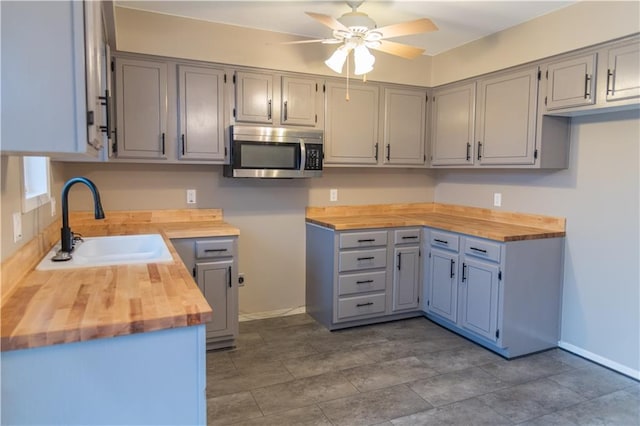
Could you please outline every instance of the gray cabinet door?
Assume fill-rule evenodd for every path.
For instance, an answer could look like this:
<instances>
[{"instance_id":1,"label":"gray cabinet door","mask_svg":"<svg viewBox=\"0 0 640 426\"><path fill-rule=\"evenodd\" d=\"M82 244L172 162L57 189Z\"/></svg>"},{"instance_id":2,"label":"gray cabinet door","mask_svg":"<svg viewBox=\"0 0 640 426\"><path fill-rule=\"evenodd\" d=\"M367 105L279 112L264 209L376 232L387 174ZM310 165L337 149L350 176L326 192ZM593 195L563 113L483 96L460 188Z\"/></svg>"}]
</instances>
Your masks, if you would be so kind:
<instances>
[{"instance_id":1,"label":"gray cabinet door","mask_svg":"<svg viewBox=\"0 0 640 426\"><path fill-rule=\"evenodd\" d=\"M607 93L606 100L611 101L640 97L640 46L637 41L626 45L610 49L608 59Z\"/></svg>"},{"instance_id":2,"label":"gray cabinet door","mask_svg":"<svg viewBox=\"0 0 640 426\"><path fill-rule=\"evenodd\" d=\"M492 341L497 341L498 302L499 280L499 266L467 257L463 261L460 283L460 319L459 323L461 327Z\"/></svg>"},{"instance_id":3,"label":"gray cabinet door","mask_svg":"<svg viewBox=\"0 0 640 426\"><path fill-rule=\"evenodd\" d=\"M594 53L571 59L549 64L546 75L547 86L545 102L547 110L552 110L593 104L595 101L595 85L596 79L595 68L597 53Z\"/></svg>"},{"instance_id":4,"label":"gray cabinet door","mask_svg":"<svg viewBox=\"0 0 640 426\"><path fill-rule=\"evenodd\" d=\"M457 275L458 255L438 249L432 249L430 254L429 271L429 288L427 306L429 312L440 316L454 323L457 321L457 299L458 295L457 280Z\"/></svg>"},{"instance_id":5,"label":"gray cabinet door","mask_svg":"<svg viewBox=\"0 0 640 426\"><path fill-rule=\"evenodd\" d=\"M470 165L474 163L474 135L476 91L476 82L460 85L435 90L433 94L431 116L431 164L435 166L440 165Z\"/></svg>"},{"instance_id":6,"label":"gray cabinet door","mask_svg":"<svg viewBox=\"0 0 640 426\"><path fill-rule=\"evenodd\" d=\"M281 123L284 125L294 125L315 127L318 121L318 112L321 107L317 100L320 88L320 84L316 79L302 78L296 78L284 76L282 79L282 88Z\"/></svg>"},{"instance_id":7,"label":"gray cabinet door","mask_svg":"<svg viewBox=\"0 0 640 426\"><path fill-rule=\"evenodd\" d=\"M233 336L235 332L234 322L238 320L234 318L236 314L234 306L233 282L232 282L234 262L232 259L201 263L196 263L196 270L197 282L207 301L212 308L213 312L213 319L206 324L206 329L207 339L228 336Z\"/></svg>"},{"instance_id":8,"label":"gray cabinet door","mask_svg":"<svg viewBox=\"0 0 640 426\"><path fill-rule=\"evenodd\" d=\"M237 72L235 77L236 93L235 122L240 122L273 124L272 106L273 96L273 76L270 74L242 72Z\"/></svg>"},{"instance_id":9,"label":"gray cabinet door","mask_svg":"<svg viewBox=\"0 0 640 426\"><path fill-rule=\"evenodd\" d=\"M420 250L418 246L400 247L394 249L395 260L393 282L393 311L414 310L418 308L419 304L420 274Z\"/></svg>"},{"instance_id":10,"label":"gray cabinet door","mask_svg":"<svg viewBox=\"0 0 640 426\"><path fill-rule=\"evenodd\" d=\"M165 141L167 130L167 63L143 60L116 58L115 68L116 72L115 76L117 104L117 157L124 158L149 158L158 159L165 158Z\"/></svg>"},{"instance_id":11,"label":"gray cabinet door","mask_svg":"<svg viewBox=\"0 0 640 426\"><path fill-rule=\"evenodd\" d=\"M223 161L225 157L224 126L224 71L212 68L178 65L179 128L179 159L202 159Z\"/></svg>"},{"instance_id":12,"label":"gray cabinet door","mask_svg":"<svg viewBox=\"0 0 640 426\"><path fill-rule=\"evenodd\" d=\"M501 165L534 164L535 136L537 106L538 68L536 67L484 79L479 81L476 130L477 145L476 158L481 165Z\"/></svg>"},{"instance_id":13,"label":"gray cabinet door","mask_svg":"<svg viewBox=\"0 0 640 426\"><path fill-rule=\"evenodd\" d=\"M383 118L384 164L404 164L409 165L425 163L426 100L426 90L409 90L384 88Z\"/></svg>"},{"instance_id":14,"label":"gray cabinet door","mask_svg":"<svg viewBox=\"0 0 640 426\"><path fill-rule=\"evenodd\" d=\"M378 87L355 84L351 84L348 91L350 100L346 100L347 92L346 84L340 82L332 82L327 84L327 96L325 142L325 164L378 164L378 138L379 92Z\"/></svg>"}]
</instances>

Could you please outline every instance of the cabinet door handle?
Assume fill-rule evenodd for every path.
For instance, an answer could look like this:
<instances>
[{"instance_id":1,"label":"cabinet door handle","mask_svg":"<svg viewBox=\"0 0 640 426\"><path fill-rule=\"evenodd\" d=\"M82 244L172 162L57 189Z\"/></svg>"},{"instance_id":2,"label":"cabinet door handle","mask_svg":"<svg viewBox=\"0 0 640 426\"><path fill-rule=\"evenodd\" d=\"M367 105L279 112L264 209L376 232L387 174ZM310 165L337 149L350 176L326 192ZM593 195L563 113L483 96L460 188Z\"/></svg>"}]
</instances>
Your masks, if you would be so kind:
<instances>
[{"instance_id":1,"label":"cabinet door handle","mask_svg":"<svg viewBox=\"0 0 640 426\"><path fill-rule=\"evenodd\" d=\"M398 262L397 269L400 270L401 270L401 254L403 253L398 253L397 258L398 256Z\"/></svg>"},{"instance_id":2,"label":"cabinet door handle","mask_svg":"<svg viewBox=\"0 0 640 426\"><path fill-rule=\"evenodd\" d=\"M101 102L101 105L105 106L106 112L106 121L104 126L100 126L101 132L106 133L108 141L111 139L111 98L109 94L109 90L105 90L105 96L100 96L99 99L105 102Z\"/></svg>"},{"instance_id":3,"label":"cabinet door handle","mask_svg":"<svg viewBox=\"0 0 640 426\"><path fill-rule=\"evenodd\" d=\"M481 152L482 146L482 142L480 141L478 141L478 145L477 160L481 160L482 157Z\"/></svg>"},{"instance_id":4,"label":"cabinet door handle","mask_svg":"<svg viewBox=\"0 0 640 426\"><path fill-rule=\"evenodd\" d=\"M451 260L450 269L450 278L453 278L455 275L455 262L452 258Z\"/></svg>"},{"instance_id":5,"label":"cabinet door handle","mask_svg":"<svg viewBox=\"0 0 640 426\"><path fill-rule=\"evenodd\" d=\"M375 146L375 155L374 155L376 162L378 161L378 157L379 145L378 143L375 143L374 148Z\"/></svg>"},{"instance_id":6,"label":"cabinet door handle","mask_svg":"<svg viewBox=\"0 0 640 426\"><path fill-rule=\"evenodd\" d=\"M365 242L373 242L376 240L374 239L358 239L359 244L360 243Z\"/></svg>"},{"instance_id":7,"label":"cabinet door handle","mask_svg":"<svg viewBox=\"0 0 640 426\"><path fill-rule=\"evenodd\" d=\"M368 257L358 257L357 259L358 261L367 260L372 260L375 258L372 256Z\"/></svg>"},{"instance_id":8,"label":"cabinet door handle","mask_svg":"<svg viewBox=\"0 0 640 426\"><path fill-rule=\"evenodd\" d=\"M443 240L439 239L434 239L435 242L443 244L448 245L448 241Z\"/></svg>"},{"instance_id":9,"label":"cabinet door handle","mask_svg":"<svg viewBox=\"0 0 640 426\"><path fill-rule=\"evenodd\" d=\"M268 102L268 120L271 120L272 116L272 102L270 99Z\"/></svg>"},{"instance_id":10,"label":"cabinet door handle","mask_svg":"<svg viewBox=\"0 0 640 426\"><path fill-rule=\"evenodd\" d=\"M606 91L607 95L611 93L612 94L613 94L613 90L610 86L611 80L613 76L613 72L609 69L607 71L607 76Z\"/></svg>"},{"instance_id":11,"label":"cabinet door handle","mask_svg":"<svg viewBox=\"0 0 640 426\"><path fill-rule=\"evenodd\" d=\"M373 302L368 302L366 303L360 303L356 304L356 307L360 307L373 305Z\"/></svg>"},{"instance_id":12,"label":"cabinet door handle","mask_svg":"<svg viewBox=\"0 0 640 426\"><path fill-rule=\"evenodd\" d=\"M288 117L288 101L284 101L283 105L284 107L284 116L283 121L287 121Z\"/></svg>"},{"instance_id":13,"label":"cabinet door handle","mask_svg":"<svg viewBox=\"0 0 640 426\"><path fill-rule=\"evenodd\" d=\"M390 161L390 144L387 144L386 149L387 147L387 153L386 157L387 161Z\"/></svg>"},{"instance_id":14,"label":"cabinet door handle","mask_svg":"<svg viewBox=\"0 0 640 426\"><path fill-rule=\"evenodd\" d=\"M591 79L591 77L589 74L585 74L585 83L584 98L587 99L592 95L589 92L589 87Z\"/></svg>"},{"instance_id":15,"label":"cabinet door handle","mask_svg":"<svg viewBox=\"0 0 640 426\"><path fill-rule=\"evenodd\" d=\"M416 239L419 237L417 236L403 236L402 239Z\"/></svg>"},{"instance_id":16,"label":"cabinet door handle","mask_svg":"<svg viewBox=\"0 0 640 426\"><path fill-rule=\"evenodd\" d=\"M161 146L162 154L164 157L165 153L165 133L163 132L161 136Z\"/></svg>"},{"instance_id":17,"label":"cabinet door handle","mask_svg":"<svg viewBox=\"0 0 640 426\"><path fill-rule=\"evenodd\" d=\"M228 268L228 285L230 289L232 286L232 269L230 265Z\"/></svg>"},{"instance_id":18,"label":"cabinet door handle","mask_svg":"<svg viewBox=\"0 0 640 426\"><path fill-rule=\"evenodd\" d=\"M461 282L465 282L466 278L465 269L466 269L466 265L467 264L463 263L462 272Z\"/></svg>"},{"instance_id":19,"label":"cabinet door handle","mask_svg":"<svg viewBox=\"0 0 640 426\"><path fill-rule=\"evenodd\" d=\"M181 134L181 146L182 156L186 155L185 154L185 135L183 134Z\"/></svg>"},{"instance_id":20,"label":"cabinet door handle","mask_svg":"<svg viewBox=\"0 0 640 426\"><path fill-rule=\"evenodd\" d=\"M474 247L470 247L470 249L476 251L476 252L480 252L486 254L487 252L487 250L483 249L476 248Z\"/></svg>"},{"instance_id":21,"label":"cabinet door handle","mask_svg":"<svg viewBox=\"0 0 640 426\"><path fill-rule=\"evenodd\" d=\"M466 149L466 161L470 161L470 153L471 145L468 141Z\"/></svg>"},{"instance_id":22,"label":"cabinet door handle","mask_svg":"<svg viewBox=\"0 0 640 426\"><path fill-rule=\"evenodd\" d=\"M365 284L372 283L375 281L370 279L368 280L356 281L356 284Z\"/></svg>"}]
</instances>

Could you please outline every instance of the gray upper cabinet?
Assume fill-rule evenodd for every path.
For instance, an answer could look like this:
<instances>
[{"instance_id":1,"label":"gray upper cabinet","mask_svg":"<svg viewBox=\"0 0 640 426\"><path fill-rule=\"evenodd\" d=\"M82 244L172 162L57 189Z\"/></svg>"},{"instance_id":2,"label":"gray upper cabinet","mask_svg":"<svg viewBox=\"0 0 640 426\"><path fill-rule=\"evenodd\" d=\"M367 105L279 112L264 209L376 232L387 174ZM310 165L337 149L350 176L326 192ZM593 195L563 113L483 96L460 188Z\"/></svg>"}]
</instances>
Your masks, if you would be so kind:
<instances>
[{"instance_id":1,"label":"gray upper cabinet","mask_svg":"<svg viewBox=\"0 0 640 426\"><path fill-rule=\"evenodd\" d=\"M273 75L265 73L245 72L237 71L234 78L235 84L236 100L234 112L235 122L251 123L273 124Z\"/></svg>"},{"instance_id":2,"label":"gray upper cabinet","mask_svg":"<svg viewBox=\"0 0 640 426\"><path fill-rule=\"evenodd\" d=\"M322 82L312 78L302 78L283 76L281 81L282 89L281 115L280 119L282 125L305 126L316 127L319 121L319 114L322 109L322 97L318 95L322 89Z\"/></svg>"},{"instance_id":3,"label":"gray upper cabinet","mask_svg":"<svg viewBox=\"0 0 640 426\"><path fill-rule=\"evenodd\" d=\"M75 1L57 1L53 2L0 2L2 52L1 123L2 152L32 155L46 155L63 159L88 159L97 158L105 140L101 130L106 116L100 97L105 95L105 41L102 22L100 3Z\"/></svg>"},{"instance_id":4,"label":"gray upper cabinet","mask_svg":"<svg viewBox=\"0 0 640 426\"><path fill-rule=\"evenodd\" d=\"M383 164L414 165L425 165L425 141L426 123L427 93L426 89L416 90L389 88L384 88L384 98L382 115L384 155Z\"/></svg>"},{"instance_id":5,"label":"gray upper cabinet","mask_svg":"<svg viewBox=\"0 0 640 426\"><path fill-rule=\"evenodd\" d=\"M207 159L219 161L225 160L224 121L224 70L205 67L178 65L179 139L179 158L186 160L192 159L201 160Z\"/></svg>"},{"instance_id":6,"label":"gray upper cabinet","mask_svg":"<svg viewBox=\"0 0 640 426\"><path fill-rule=\"evenodd\" d=\"M590 105L595 102L596 68L597 52L574 58L550 63L546 72L547 86L545 101L546 110L552 110L571 107Z\"/></svg>"},{"instance_id":7,"label":"gray upper cabinet","mask_svg":"<svg viewBox=\"0 0 640 426\"><path fill-rule=\"evenodd\" d=\"M379 88L373 85L351 84L348 91L344 82L329 82L327 84L326 103L325 160L326 165L336 164L376 165L378 162L379 148L378 144ZM349 93L349 101L345 98Z\"/></svg>"},{"instance_id":8,"label":"gray upper cabinet","mask_svg":"<svg viewBox=\"0 0 640 426\"><path fill-rule=\"evenodd\" d=\"M640 97L640 42L636 41L608 49L608 67L606 93L606 98L607 102Z\"/></svg>"},{"instance_id":9,"label":"gray upper cabinet","mask_svg":"<svg viewBox=\"0 0 640 426\"><path fill-rule=\"evenodd\" d=\"M538 67L493 75L478 81L478 97L476 131L477 144L476 151L476 158L479 165L507 165L534 164L535 160L536 124L538 80Z\"/></svg>"},{"instance_id":10,"label":"gray upper cabinet","mask_svg":"<svg viewBox=\"0 0 640 426\"><path fill-rule=\"evenodd\" d=\"M166 158L167 140L167 63L158 61L132 59L124 58L116 58L115 65L115 77L117 105L116 154L117 158L137 158L160 159Z\"/></svg>"},{"instance_id":11,"label":"gray upper cabinet","mask_svg":"<svg viewBox=\"0 0 640 426\"><path fill-rule=\"evenodd\" d=\"M474 139L476 82L465 83L465 84L448 86L434 90L432 99L431 122L431 162L432 166L449 165L472 165L474 161L475 144Z\"/></svg>"}]
</instances>

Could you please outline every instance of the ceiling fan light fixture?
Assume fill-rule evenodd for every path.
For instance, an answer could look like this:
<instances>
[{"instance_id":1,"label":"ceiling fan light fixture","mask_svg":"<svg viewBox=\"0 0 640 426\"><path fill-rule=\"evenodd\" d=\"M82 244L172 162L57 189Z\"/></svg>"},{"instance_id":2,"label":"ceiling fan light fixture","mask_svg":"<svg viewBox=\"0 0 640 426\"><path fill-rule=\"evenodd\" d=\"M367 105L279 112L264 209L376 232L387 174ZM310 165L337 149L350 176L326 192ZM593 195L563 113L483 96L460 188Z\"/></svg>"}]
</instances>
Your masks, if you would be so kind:
<instances>
[{"instance_id":1,"label":"ceiling fan light fixture","mask_svg":"<svg viewBox=\"0 0 640 426\"><path fill-rule=\"evenodd\" d=\"M349 49L344 45L342 45L334 51L334 52L325 62L326 65L336 73L341 74L345 62L349 53Z\"/></svg>"},{"instance_id":2,"label":"ceiling fan light fixture","mask_svg":"<svg viewBox=\"0 0 640 426\"><path fill-rule=\"evenodd\" d=\"M361 75L369 73L373 70L373 66L375 62L375 56L370 53L368 49L364 44L359 44L354 50L355 69L354 72L355 75Z\"/></svg>"}]
</instances>

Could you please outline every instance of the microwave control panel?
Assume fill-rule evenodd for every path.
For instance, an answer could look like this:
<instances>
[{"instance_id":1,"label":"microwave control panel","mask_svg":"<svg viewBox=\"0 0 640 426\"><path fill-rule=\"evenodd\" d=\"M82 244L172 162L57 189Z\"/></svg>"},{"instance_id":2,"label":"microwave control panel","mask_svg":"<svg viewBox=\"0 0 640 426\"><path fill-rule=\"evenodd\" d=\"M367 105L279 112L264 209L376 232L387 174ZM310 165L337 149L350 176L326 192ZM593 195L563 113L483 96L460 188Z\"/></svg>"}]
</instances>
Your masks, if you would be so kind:
<instances>
[{"instance_id":1,"label":"microwave control panel","mask_svg":"<svg viewBox=\"0 0 640 426\"><path fill-rule=\"evenodd\" d=\"M314 144L306 143L306 155L305 170L323 170L322 158L323 160L322 144Z\"/></svg>"}]
</instances>

